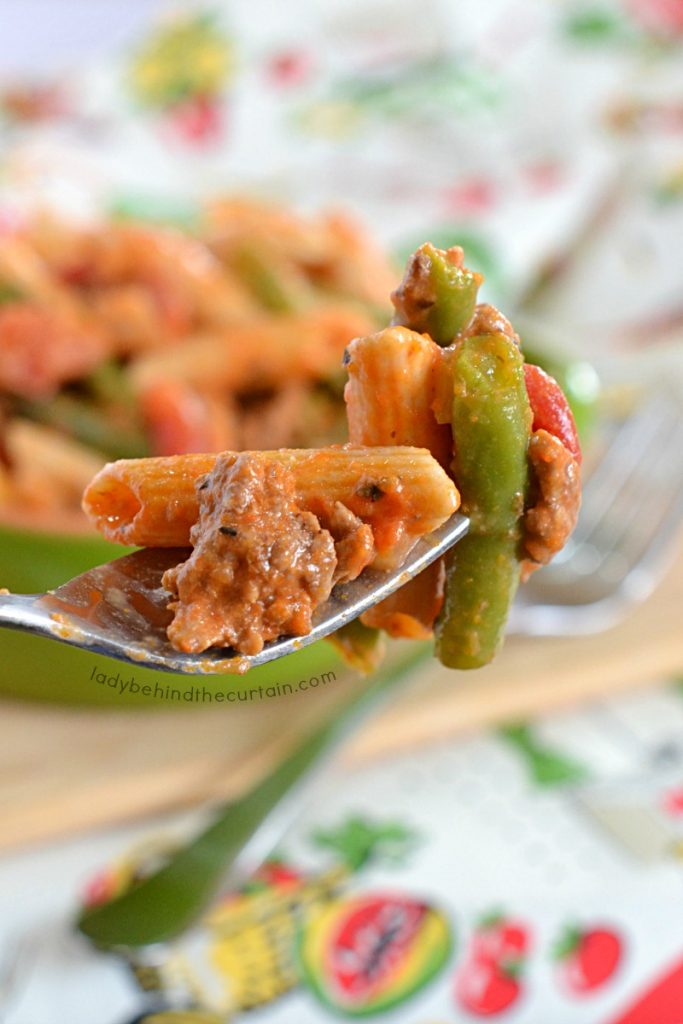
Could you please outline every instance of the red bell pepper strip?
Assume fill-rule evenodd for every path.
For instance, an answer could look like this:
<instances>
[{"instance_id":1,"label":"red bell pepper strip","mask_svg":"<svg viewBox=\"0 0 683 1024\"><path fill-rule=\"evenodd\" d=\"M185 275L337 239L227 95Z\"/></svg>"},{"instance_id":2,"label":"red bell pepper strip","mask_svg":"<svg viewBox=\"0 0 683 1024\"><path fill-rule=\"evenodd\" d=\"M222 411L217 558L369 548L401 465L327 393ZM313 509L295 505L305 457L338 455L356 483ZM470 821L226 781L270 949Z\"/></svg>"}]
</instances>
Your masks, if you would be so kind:
<instances>
[{"instance_id":1,"label":"red bell pepper strip","mask_svg":"<svg viewBox=\"0 0 683 1024\"><path fill-rule=\"evenodd\" d=\"M523 366L527 392L533 415L532 431L542 429L559 439L580 466L582 459L582 455L574 418L565 395L556 381L538 366L528 363Z\"/></svg>"},{"instance_id":2,"label":"red bell pepper strip","mask_svg":"<svg viewBox=\"0 0 683 1024\"><path fill-rule=\"evenodd\" d=\"M158 380L145 391L141 398L142 410L153 454L161 456L214 450L208 410L201 397L182 381Z\"/></svg>"}]
</instances>

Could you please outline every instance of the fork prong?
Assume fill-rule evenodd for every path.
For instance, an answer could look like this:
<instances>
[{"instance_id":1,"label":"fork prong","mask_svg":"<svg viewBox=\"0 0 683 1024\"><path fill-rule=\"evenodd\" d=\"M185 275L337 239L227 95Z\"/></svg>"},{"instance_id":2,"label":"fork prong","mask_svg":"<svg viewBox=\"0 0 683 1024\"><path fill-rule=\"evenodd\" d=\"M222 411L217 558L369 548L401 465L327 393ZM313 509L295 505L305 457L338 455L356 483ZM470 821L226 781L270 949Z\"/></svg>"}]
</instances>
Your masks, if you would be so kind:
<instances>
[{"instance_id":1,"label":"fork prong","mask_svg":"<svg viewBox=\"0 0 683 1024\"><path fill-rule=\"evenodd\" d=\"M593 522L583 541L607 556L612 550L631 548L648 543L658 526L659 521L683 484L683 425L676 423L665 438L657 437L652 449L640 458L611 502L604 509L602 515Z\"/></svg>"},{"instance_id":2,"label":"fork prong","mask_svg":"<svg viewBox=\"0 0 683 1024\"><path fill-rule=\"evenodd\" d=\"M152 665L159 670L181 673L217 673L240 672L294 652L328 635L401 587L437 559L466 534L470 520L456 511L439 528L419 538L401 565L387 571L367 567L357 579L336 585L326 602L316 610L311 631L304 636L285 636L268 644L256 655L238 655L231 650L213 648L203 653L180 653L170 645L166 631L169 622L168 595L161 584L163 572L185 556L177 549L143 549L87 571L48 595L0 595L0 625L33 633L136 664Z\"/></svg>"},{"instance_id":3,"label":"fork prong","mask_svg":"<svg viewBox=\"0 0 683 1024\"><path fill-rule=\"evenodd\" d=\"M666 403L650 403L623 423L604 458L585 483L582 513L575 534L575 543L580 543L589 538L595 527L624 491L642 470L650 467L653 453L660 442L666 444L680 420L680 415L673 405Z\"/></svg>"},{"instance_id":4,"label":"fork prong","mask_svg":"<svg viewBox=\"0 0 683 1024\"><path fill-rule=\"evenodd\" d=\"M632 603L645 599L667 569L675 536L683 520L683 419L677 406L665 399L648 404L617 430L603 460L587 483L587 501L582 512L582 529L564 559L558 559L545 571L538 574L522 592L521 601L513 611L513 629L535 635L551 635L594 632L613 624Z\"/></svg>"}]
</instances>

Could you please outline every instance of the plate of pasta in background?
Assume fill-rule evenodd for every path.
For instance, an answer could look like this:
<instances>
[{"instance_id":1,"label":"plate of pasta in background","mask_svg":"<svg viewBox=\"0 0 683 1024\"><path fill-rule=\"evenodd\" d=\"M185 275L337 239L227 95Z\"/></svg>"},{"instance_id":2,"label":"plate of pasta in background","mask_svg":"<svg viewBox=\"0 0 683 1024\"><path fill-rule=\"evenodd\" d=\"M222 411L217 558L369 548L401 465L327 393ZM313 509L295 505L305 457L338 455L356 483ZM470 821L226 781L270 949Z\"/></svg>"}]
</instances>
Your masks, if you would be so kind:
<instances>
[{"instance_id":1,"label":"plate of pasta in background","mask_svg":"<svg viewBox=\"0 0 683 1024\"><path fill-rule=\"evenodd\" d=\"M254 654L270 639L309 632L311 614L339 580L354 579L367 566L398 565L418 536L444 521L462 502L471 526L459 549L332 638L334 647L353 668L372 672L382 658L385 637L435 641L442 663L463 670L490 662L502 642L508 610L519 582L561 549L576 521L580 500L580 447L569 404L555 380L523 359L519 336L498 309L477 299L482 276L464 266L464 250L423 244L409 257L402 281L384 254L350 218L337 214L305 219L286 210L245 199L220 199L206 206L193 233L127 221L76 226L53 216L37 216L4 237L0 249L0 387L3 421L0 578L14 591L46 590L113 555L107 541L148 546L194 546L188 561L163 577L175 617L167 636L179 650L200 651L216 645ZM39 664L41 644L16 635L9 641L7 690L27 696L49 695L82 700L85 656L62 651ZM293 654L310 665L334 657L329 647ZM271 578L276 555L285 566L276 585ZM442 502L424 498L433 477ZM84 511L106 539L93 538Z\"/></svg>"},{"instance_id":2,"label":"plate of pasta in background","mask_svg":"<svg viewBox=\"0 0 683 1024\"><path fill-rule=\"evenodd\" d=\"M108 460L231 450L312 446L343 441L345 434L342 355L352 337L374 332L388 317L388 296L398 276L386 255L354 220L338 213L307 218L257 200L229 197L206 203L192 232L121 218L80 225L52 214L39 213L0 239L0 580L13 591L42 591L121 552L95 534L81 510L81 492ZM25 697L102 702L108 695L88 685L91 658L18 635L2 637L6 671L0 685L6 692ZM335 662L331 650L314 648L296 655L293 674ZM259 669L264 680L278 675L277 668Z\"/></svg>"}]
</instances>

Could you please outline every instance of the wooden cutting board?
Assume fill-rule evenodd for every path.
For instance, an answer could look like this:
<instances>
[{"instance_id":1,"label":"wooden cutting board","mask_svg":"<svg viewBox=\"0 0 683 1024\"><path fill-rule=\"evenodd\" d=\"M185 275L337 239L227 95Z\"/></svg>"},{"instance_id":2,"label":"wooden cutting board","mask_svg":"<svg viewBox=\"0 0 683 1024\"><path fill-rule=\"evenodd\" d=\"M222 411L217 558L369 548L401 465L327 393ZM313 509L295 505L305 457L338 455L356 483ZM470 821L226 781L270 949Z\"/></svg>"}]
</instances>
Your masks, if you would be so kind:
<instances>
[{"instance_id":1,"label":"wooden cutting board","mask_svg":"<svg viewBox=\"0 0 683 1024\"><path fill-rule=\"evenodd\" d=\"M9 702L0 705L0 848L22 845L138 818L144 815L234 796L253 782L314 724L348 699L350 689L363 685L361 678L346 676L315 690L258 702L187 711L124 711L74 710ZM351 764L449 738L465 730L532 715L638 685L672 679L683 672L683 552L657 591L618 626L599 635L566 639L511 638L494 665L475 673L454 674L434 662L417 670L415 680L350 740L342 756Z\"/></svg>"}]
</instances>

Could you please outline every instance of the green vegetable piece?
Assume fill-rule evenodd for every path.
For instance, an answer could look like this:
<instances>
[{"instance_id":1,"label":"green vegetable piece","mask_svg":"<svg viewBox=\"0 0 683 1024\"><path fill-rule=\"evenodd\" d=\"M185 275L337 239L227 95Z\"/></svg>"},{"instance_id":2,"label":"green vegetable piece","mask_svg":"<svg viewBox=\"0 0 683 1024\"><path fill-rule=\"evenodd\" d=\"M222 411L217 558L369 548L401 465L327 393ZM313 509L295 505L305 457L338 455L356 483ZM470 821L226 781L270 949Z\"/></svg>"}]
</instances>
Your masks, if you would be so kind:
<instances>
[{"instance_id":1,"label":"green vegetable piece","mask_svg":"<svg viewBox=\"0 0 683 1024\"><path fill-rule=\"evenodd\" d=\"M515 343L501 333L464 338L454 353L452 366L454 393L451 419L455 446L453 472L461 493L463 512L471 518L470 534L489 535L510 535L517 528L524 505L528 472L527 451L532 421L523 370L524 360Z\"/></svg>"},{"instance_id":2,"label":"green vegetable piece","mask_svg":"<svg viewBox=\"0 0 683 1024\"><path fill-rule=\"evenodd\" d=\"M470 532L448 555L446 594L443 610L436 625L436 653L448 668L472 669L489 663L502 641L508 611L519 581L519 548L522 517L528 481L527 449L533 420L524 382L523 358L516 345L501 333L464 338L454 352L452 367L454 387L452 417L455 451L453 473L462 495L462 511L470 517Z\"/></svg>"},{"instance_id":3,"label":"green vegetable piece","mask_svg":"<svg viewBox=\"0 0 683 1024\"><path fill-rule=\"evenodd\" d=\"M119 406L125 405L132 416L135 414L136 398L127 368L116 360L112 359L99 364L84 380L84 385L98 402L113 404Z\"/></svg>"},{"instance_id":4,"label":"green vegetable piece","mask_svg":"<svg viewBox=\"0 0 683 1024\"><path fill-rule=\"evenodd\" d=\"M81 398L65 394L61 394L46 402L27 400L18 404L18 411L30 419L62 431L84 445L100 452L111 459L143 457L148 454L148 444L142 429L122 417L117 420L104 409L99 408L91 402Z\"/></svg>"},{"instance_id":5,"label":"green vegetable piece","mask_svg":"<svg viewBox=\"0 0 683 1024\"><path fill-rule=\"evenodd\" d=\"M13 283L4 280L0 280L0 305L9 304L23 301L26 297L25 292L19 287Z\"/></svg>"},{"instance_id":6,"label":"green vegetable piece","mask_svg":"<svg viewBox=\"0 0 683 1024\"><path fill-rule=\"evenodd\" d=\"M267 310L274 313L295 313L306 305L307 296L301 294L301 281L289 281L281 269L268 262L264 255L252 247L244 246L235 255L233 268L238 275L259 303Z\"/></svg>"},{"instance_id":7,"label":"green vegetable piece","mask_svg":"<svg viewBox=\"0 0 683 1024\"><path fill-rule=\"evenodd\" d=\"M359 619L355 619L343 626L327 638L348 665L364 674L369 674L378 668L384 656L386 647L384 636L379 629L364 625Z\"/></svg>"},{"instance_id":8,"label":"green vegetable piece","mask_svg":"<svg viewBox=\"0 0 683 1024\"><path fill-rule=\"evenodd\" d=\"M425 243L409 258L403 280L391 297L396 311L392 324L405 326L416 331L429 334L439 345L446 346L465 328L472 318L476 306L478 289L482 281L482 276L463 267L463 251L458 247L442 250L429 243Z\"/></svg>"},{"instance_id":9,"label":"green vegetable piece","mask_svg":"<svg viewBox=\"0 0 683 1024\"><path fill-rule=\"evenodd\" d=\"M447 579L444 605L436 627L436 654L445 666L461 670L478 668L490 662L502 642L508 611L517 589L520 572L517 557L517 540L504 537L488 537L468 535L450 552L446 561Z\"/></svg>"}]
</instances>

